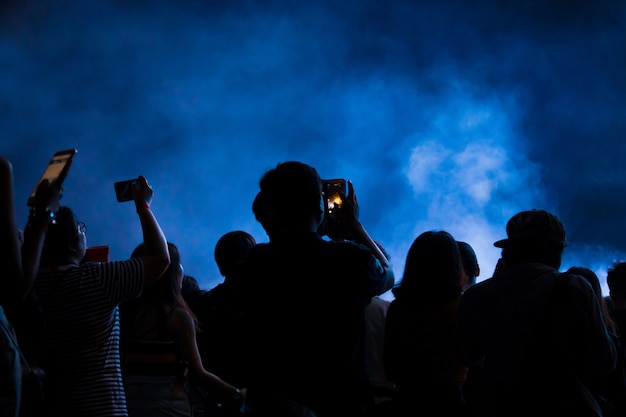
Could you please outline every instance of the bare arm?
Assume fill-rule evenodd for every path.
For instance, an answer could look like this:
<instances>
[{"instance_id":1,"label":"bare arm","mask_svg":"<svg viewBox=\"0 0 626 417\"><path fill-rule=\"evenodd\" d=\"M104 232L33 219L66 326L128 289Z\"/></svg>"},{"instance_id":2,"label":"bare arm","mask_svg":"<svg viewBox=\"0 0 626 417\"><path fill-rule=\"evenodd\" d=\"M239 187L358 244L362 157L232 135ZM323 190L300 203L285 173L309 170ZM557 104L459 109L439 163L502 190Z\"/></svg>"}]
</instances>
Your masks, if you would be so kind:
<instances>
[{"instance_id":1,"label":"bare arm","mask_svg":"<svg viewBox=\"0 0 626 417\"><path fill-rule=\"evenodd\" d=\"M50 213L56 212L62 194L61 189L54 183L50 184L46 179L37 188L34 207L24 230L24 239L22 244L20 241L16 224L13 184L12 165L5 157L0 157L0 187L2 194L0 201L0 232L3 250L0 251L2 257L2 264L8 266L7 275L7 281L2 283L3 290L0 304L20 302L31 289L38 270Z\"/></svg>"},{"instance_id":2,"label":"bare arm","mask_svg":"<svg viewBox=\"0 0 626 417\"><path fill-rule=\"evenodd\" d=\"M343 198L342 214L348 226L355 241L369 247L372 252L382 265L386 272L385 285L385 292L393 287L395 279L395 275L387 258L377 243L371 237L358 219L359 208L356 196L352 182L348 180L348 195Z\"/></svg>"},{"instance_id":3,"label":"bare arm","mask_svg":"<svg viewBox=\"0 0 626 417\"><path fill-rule=\"evenodd\" d=\"M196 331L192 317L183 308L177 308L173 317L169 325L169 330L173 334L180 351L182 358L188 362L191 373L197 378L204 383L208 390L214 393L226 403L235 401L238 407L242 407L245 398L235 399L240 396L241 391L234 386L224 381L216 375L204 369L200 355L197 346L196 335Z\"/></svg>"},{"instance_id":4,"label":"bare arm","mask_svg":"<svg viewBox=\"0 0 626 417\"><path fill-rule=\"evenodd\" d=\"M144 176L138 176L139 182L133 187L133 197L142 228L144 245L144 254L141 258L144 264L144 286L149 286L162 276L169 265L170 261L166 238L156 218L149 207L154 193Z\"/></svg>"},{"instance_id":5,"label":"bare arm","mask_svg":"<svg viewBox=\"0 0 626 417\"><path fill-rule=\"evenodd\" d=\"M0 304L4 305L14 299L19 287L25 280L20 249L20 245L16 223L15 215L13 185L12 166L10 162L4 157L0 157L0 237L2 244L2 250L0 250L0 256L1 264L5 266L6 275L3 275L3 282L1 282L1 295Z\"/></svg>"}]
</instances>

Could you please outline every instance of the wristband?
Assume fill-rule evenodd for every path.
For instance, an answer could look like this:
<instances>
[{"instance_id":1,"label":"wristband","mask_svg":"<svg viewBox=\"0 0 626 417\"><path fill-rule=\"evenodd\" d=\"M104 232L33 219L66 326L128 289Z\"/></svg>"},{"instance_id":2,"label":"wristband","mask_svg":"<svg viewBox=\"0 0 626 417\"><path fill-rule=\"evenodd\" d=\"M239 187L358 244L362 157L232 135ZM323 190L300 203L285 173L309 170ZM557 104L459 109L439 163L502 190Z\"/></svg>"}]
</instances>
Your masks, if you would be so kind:
<instances>
[{"instance_id":1,"label":"wristband","mask_svg":"<svg viewBox=\"0 0 626 417\"><path fill-rule=\"evenodd\" d=\"M138 213L139 213L139 209L143 207L144 208L148 210L150 210L150 204L146 203L142 203L144 204L136 204L137 212Z\"/></svg>"},{"instance_id":2,"label":"wristband","mask_svg":"<svg viewBox=\"0 0 626 417\"><path fill-rule=\"evenodd\" d=\"M29 212L28 222L27 220L26 228L31 228L38 227L42 229L47 232L49 224L56 224L56 220L55 213L49 208L41 209L43 208L31 208Z\"/></svg>"}]
</instances>

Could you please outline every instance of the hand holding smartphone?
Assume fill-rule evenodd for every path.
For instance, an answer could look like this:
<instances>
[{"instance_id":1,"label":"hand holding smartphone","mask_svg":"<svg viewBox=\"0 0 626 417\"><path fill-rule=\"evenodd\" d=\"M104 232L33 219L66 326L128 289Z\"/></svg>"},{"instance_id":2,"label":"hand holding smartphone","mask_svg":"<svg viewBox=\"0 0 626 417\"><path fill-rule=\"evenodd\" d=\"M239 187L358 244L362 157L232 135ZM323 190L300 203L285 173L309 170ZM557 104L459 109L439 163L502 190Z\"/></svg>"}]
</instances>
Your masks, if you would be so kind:
<instances>
[{"instance_id":1,"label":"hand holding smartphone","mask_svg":"<svg viewBox=\"0 0 626 417\"><path fill-rule=\"evenodd\" d=\"M51 186L53 184L60 189L72 163L73 159L77 152L77 149L66 149L54 153L43 173L37 182L30 195L27 201L27 205L34 208L36 200L35 197L40 184L46 179Z\"/></svg>"},{"instance_id":2,"label":"hand holding smartphone","mask_svg":"<svg viewBox=\"0 0 626 417\"><path fill-rule=\"evenodd\" d=\"M114 185L117 201L120 202L133 201L133 188L135 184L139 185L139 178L134 178L136 179L132 179L115 182Z\"/></svg>"},{"instance_id":3,"label":"hand holding smartphone","mask_svg":"<svg viewBox=\"0 0 626 417\"><path fill-rule=\"evenodd\" d=\"M342 207L345 199L348 193L348 187L347 180L343 179L331 179L329 180L322 180L325 199L324 216L324 223L322 233L333 239L350 239L351 235L346 227L341 214Z\"/></svg>"}]
</instances>

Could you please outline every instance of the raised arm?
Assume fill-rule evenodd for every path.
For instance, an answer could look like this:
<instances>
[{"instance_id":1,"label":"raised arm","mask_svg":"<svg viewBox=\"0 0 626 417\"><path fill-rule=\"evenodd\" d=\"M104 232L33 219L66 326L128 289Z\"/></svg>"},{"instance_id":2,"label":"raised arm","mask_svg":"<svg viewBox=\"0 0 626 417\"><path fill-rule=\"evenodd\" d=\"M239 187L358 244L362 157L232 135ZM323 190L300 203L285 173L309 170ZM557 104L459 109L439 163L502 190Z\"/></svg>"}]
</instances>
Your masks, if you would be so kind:
<instances>
[{"instance_id":1,"label":"raised arm","mask_svg":"<svg viewBox=\"0 0 626 417\"><path fill-rule=\"evenodd\" d=\"M395 279L395 275L386 256L379 246L369 234L358 218L359 208L354 187L351 181L348 181L348 196L342 196L343 204L341 214L348 227L349 227L354 241L369 247L372 252L386 271L385 283L383 293L393 287Z\"/></svg>"},{"instance_id":2,"label":"raised arm","mask_svg":"<svg viewBox=\"0 0 626 417\"><path fill-rule=\"evenodd\" d=\"M144 176L139 176L137 182L133 188L133 197L142 228L144 245L144 254L141 258L144 264L144 286L149 286L162 276L169 265L170 261L166 238L159 224L150 207L154 193Z\"/></svg>"},{"instance_id":3,"label":"raised arm","mask_svg":"<svg viewBox=\"0 0 626 417\"><path fill-rule=\"evenodd\" d=\"M0 304L20 302L31 289L37 273L50 215L56 212L62 193L61 189L55 183L51 184L46 180L39 184L36 194L35 202L24 230L24 241L20 243L19 232L16 223L12 165L9 160L0 155L0 238L2 242L0 254L1 264L6 266L6 274L0 290Z\"/></svg>"},{"instance_id":4,"label":"raised arm","mask_svg":"<svg viewBox=\"0 0 626 417\"><path fill-rule=\"evenodd\" d=\"M13 186L12 165L5 157L0 156L0 237L1 241L0 260L5 272L0 283L0 304L4 305L8 302L13 301L18 293L18 289L24 280L24 274L20 249L20 242L18 236L18 230L16 225Z\"/></svg>"}]
</instances>

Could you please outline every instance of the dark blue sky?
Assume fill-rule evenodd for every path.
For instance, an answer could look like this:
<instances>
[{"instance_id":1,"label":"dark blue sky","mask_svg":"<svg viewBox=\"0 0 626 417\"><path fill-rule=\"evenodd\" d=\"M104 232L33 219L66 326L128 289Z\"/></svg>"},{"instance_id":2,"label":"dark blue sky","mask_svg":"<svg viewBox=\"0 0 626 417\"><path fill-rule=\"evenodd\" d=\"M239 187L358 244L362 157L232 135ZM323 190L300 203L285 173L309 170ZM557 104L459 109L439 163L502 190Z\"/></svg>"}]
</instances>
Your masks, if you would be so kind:
<instances>
[{"instance_id":1,"label":"dark blue sky","mask_svg":"<svg viewBox=\"0 0 626 417\"><path fill-rule=\"evenodd\" d=\"M105 1L7 1L0 6L0 120L1 150L14 164L17 203L24 202L53 151L74 146L79 151L65 184L64 200L88 226L88 245L111 245L112 259L127 258L142 236L132 204L116 202L112 182L145 174L155 189L153 208L170 240L180 247L185 269L207 289L221 280L213 259L213 246L222 234L235 229L249 230L260 242L268 240L250 211L261 174L281 161L298 160L314 165L324 178L344 177L354 181L361 208L361 219L369 233L386 246L399 279L409 245L423 230L444 229L475 247L485 278L489 276L500 253L491 243L505 236L505 222L517 211L541 207L560 215L569 233L563 267L575 264L593 268L604 283L606 267L626 254L626 3L617 1L549 0L503 2L494 0L384 1ZM20 225L26 222L27 206L18 206Z\"/></svg>"}]
</instances>

